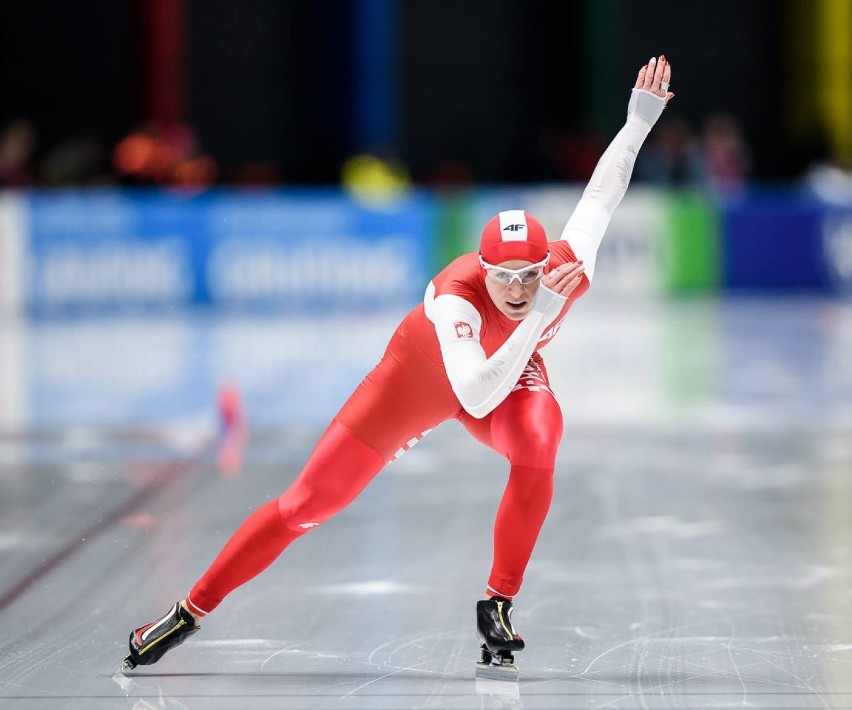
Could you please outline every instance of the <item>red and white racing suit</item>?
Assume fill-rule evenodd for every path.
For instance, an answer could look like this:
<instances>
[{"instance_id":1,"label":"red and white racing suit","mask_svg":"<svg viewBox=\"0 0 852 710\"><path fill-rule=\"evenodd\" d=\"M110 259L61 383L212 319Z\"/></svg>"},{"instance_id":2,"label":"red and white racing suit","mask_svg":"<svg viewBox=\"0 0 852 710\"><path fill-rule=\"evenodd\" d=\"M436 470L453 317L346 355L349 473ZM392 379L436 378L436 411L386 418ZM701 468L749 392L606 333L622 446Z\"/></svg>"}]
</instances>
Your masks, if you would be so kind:
<instances>
[{"instance_id":1,"label":"red and white racing suit","mask_svg":"<svg viewBox=\"0 0 852 710\"><path fill-rule=\"evenodd\" d=\"M653 122L634 113L607 149L559 241L551 242L549 269L582 258L586 267L582 282L566 300L540 285L530 314L521 321L511 320L498 310L485 289L484 272L475 253L458 257L429 283L423 303L412 310L396 329L379 364L363 380L324 432L299 476L279 498L260 507L239 528L186 599L191 611L202 614L212 611L228 593L266 568L294 539L322 523L350 503L386 464L407 450L442 421L457 418L473 436L509 460L510 476L495 520L493 561L487 592L509 598L516 594L552 498L555 457L562 434L562 418L539 351L556 334L573 302L587 291L594 273L597 250L612 213L626 191L635 157Z\"/></svg>"}]
</instances>

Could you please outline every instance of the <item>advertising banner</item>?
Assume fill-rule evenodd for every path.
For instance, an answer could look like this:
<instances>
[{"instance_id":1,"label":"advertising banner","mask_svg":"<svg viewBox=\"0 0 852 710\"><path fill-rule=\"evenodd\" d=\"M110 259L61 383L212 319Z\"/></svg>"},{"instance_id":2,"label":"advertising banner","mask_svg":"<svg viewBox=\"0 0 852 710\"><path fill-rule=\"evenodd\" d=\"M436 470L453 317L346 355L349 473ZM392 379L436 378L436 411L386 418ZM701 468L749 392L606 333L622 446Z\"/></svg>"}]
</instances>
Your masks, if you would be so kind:
<instances>
[{"instance_id":1,"label":"advertising banner","mask_svg":"<svg viewBox=\"0 0 852 710\"><path fill-rule=\"evenodd\" d=\"M0 192L0 315L19 312L23 299L23 256L25 247L26 229L24 222L24 199L20 193L14 191Z\"/></svg>"},{"instance_id":2,"label":"advertising banner","mask_svg":"<svg viewBox=\"0 0 852 710\"><path fill-rule=\"evenodd\" d=\"M723 257L724 285L731 290L784 291L826 290L829 286L824 263L825 259L823 243L823 215L825 207L812 198L789 191L750 195L746 198L723 205L722 212Z\"/></svg>"},{"instance_id":3,"label":"advertising banner","mask_svg":"<svg viewBox=\"0 0 852 710\"><path fill-rule=\"evenodd\" d=\"M157 310L198 304L229 308L324 308L392 305L419 300L429 279L432 255L433 211L430 198L412 195L377 208L357 204L337 190L309 190L245 193L220 190L193 196L153 191L103 191L31 192L26 201L28 244L25 256L25 304L31 312L56 314L137 308Z\"/></svg>"},{"instance_id":4,"label":"advertising banner","mask_svg":"<svg viewBox=\"0 0 852 710\"><path fill-rule=\"evenodd\" d=\"M844 207L837 206L827 207L820 224L821 247L821 255L826 280L832 291L848 296L852 295L852 205Z\"/></svg>"},{"instance_id":5,"label":"advertising banner","mask_svg":"<svg viewBox=\"0 0 852 710\"><path fill-rule=\"evenodd\" d=\"M700 293L717 290L720 280L720 262L721 258L718 210L715 204L706 196L700 193L673 191L664 193L661 206L665 217L662 238L662 265L663 289L670 294Z\"/></svg>"}]
</instances>

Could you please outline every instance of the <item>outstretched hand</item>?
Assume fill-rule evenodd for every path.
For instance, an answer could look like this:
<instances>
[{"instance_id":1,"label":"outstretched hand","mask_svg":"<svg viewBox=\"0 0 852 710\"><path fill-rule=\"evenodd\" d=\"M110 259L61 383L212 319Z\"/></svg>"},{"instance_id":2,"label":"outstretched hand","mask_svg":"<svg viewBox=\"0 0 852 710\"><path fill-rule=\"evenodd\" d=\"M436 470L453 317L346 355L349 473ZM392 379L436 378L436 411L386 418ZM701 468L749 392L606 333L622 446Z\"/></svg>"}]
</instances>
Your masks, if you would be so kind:
<instances>
[{"instance_id":1,"label":"outstretched hand","mask_svg":"<svg viewBox=\"0 0 852 710\"><path fill-rule=\"evenodd\" d=\"M652 57L648 64L644 65L639 71L634 88L647 91L657 96L665 98L666 105L675 95L673 92L668 91L671 79L671 66L663 54L658 58Z\"/></svg>"}]
</instances>

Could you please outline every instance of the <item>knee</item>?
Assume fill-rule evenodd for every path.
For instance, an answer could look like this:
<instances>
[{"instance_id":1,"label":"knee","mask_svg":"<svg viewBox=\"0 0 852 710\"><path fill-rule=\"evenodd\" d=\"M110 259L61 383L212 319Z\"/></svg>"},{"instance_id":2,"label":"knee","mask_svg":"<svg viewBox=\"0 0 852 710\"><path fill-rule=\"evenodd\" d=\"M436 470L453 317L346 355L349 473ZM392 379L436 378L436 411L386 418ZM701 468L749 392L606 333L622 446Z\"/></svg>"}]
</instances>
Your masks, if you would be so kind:
<instances>
[{"instance_id":1,"label":"knee","mask_svg":"<svg viewBox=\"0 0 852 710\"><path fill-rule=\"evenodd\" d=\"M278 510L283 525L290 530L300 532L306 532L324 521L316 520L316 516L310 509L311 498L305 490L292 487L278 498Z\"/></svg>"},{"instance_id":2,"label":"knee","mask_svg":"<svg viewBox=\"0 0 852 710\"><path fill-rule=\"evenodd\" d=\"M327 491L323 494L304 481L297 481L278 498L278 509L283 525L292 531L302 533L307 532L325 522L337 512L340 506L335 505L336 496L329 495Z\"/></svg>"},{"instance_id":3,"label":"knee","mask_svg":"<svg viewBox=\"0 0 852 710\"><path fill-rule=\"evenodd\" d=\"M499 451L503 452L513 465L535 468L552 468L555 462L556 454L563 434L563 423L561 411L558 404L552 396L536 392L522 391L514 392L495 412L492 424L492 435Z\"/></svg>"},{"instance_id":4,"label":"knee","mask_svg":"<svg viewBox=\"0 0 852 710\"><path fill-rule=\"evenodd\" d=\"M528 427L520 426L514 429L507 449L507 456L511 465L537 469L553 469L558 449L562 436L561 418L558 424L552 423L542 427Z\"/></svg>"},{"instance_id":5,"label":"knee","mask_svg":"<svg viewBox=\"0 0 852 710\"><path fill-rule=\"evenodd\" d=\"M508 486L512 491L516 503L522 507L529 507L538 505L543 501L549 502L553 492L554 482L554 467L544 468L512 465L509 478Z\"/></svg>"}]
</instances>

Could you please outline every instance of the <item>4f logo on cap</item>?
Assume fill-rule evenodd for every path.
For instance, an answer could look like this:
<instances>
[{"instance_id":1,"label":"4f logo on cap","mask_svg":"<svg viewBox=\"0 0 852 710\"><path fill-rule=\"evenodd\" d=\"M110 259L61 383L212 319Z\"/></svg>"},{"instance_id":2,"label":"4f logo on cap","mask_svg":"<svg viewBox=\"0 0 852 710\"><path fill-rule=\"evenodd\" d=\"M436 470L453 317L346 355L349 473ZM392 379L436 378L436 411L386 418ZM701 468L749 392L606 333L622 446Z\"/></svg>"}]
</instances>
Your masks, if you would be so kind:
<instances>
[{"instance_id":1,"label":"4f logo on cap","mask_svg":"<svg viewBox=\"0 0 852 710\"><path fill-rule=\"evenodd\" d=\"M528 237L526 233L528 230L526 216L523 210L508 210L499 212L500 235L502 242L527 241Z\"/></svg>"},{"instance_id":2,"label":"4f logo on cap","mask_svg":"<svg viewBox=\"0 0 852 710\"><path fill-rule=\"evenodd\" d=\"M460 339L473 339L473 331L471 325L465 322L461 322L457 321L454 324L457 336Z\"/></svg>"}]
</instances>

